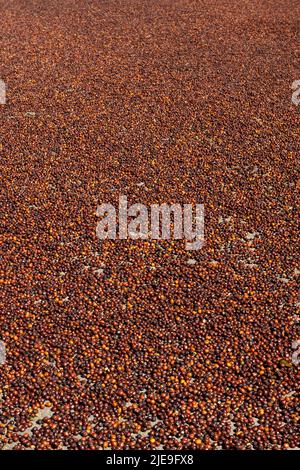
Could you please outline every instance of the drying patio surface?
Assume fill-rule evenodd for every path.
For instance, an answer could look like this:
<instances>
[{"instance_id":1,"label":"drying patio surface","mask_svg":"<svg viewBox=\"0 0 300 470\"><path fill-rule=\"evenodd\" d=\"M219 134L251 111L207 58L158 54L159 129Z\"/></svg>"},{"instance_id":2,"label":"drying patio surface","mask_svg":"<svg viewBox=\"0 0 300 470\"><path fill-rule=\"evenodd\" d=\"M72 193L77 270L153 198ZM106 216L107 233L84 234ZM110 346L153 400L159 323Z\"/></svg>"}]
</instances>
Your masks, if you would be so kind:
<instances>
[{"instance_id":1,"label":"drying patio surface","mask_svg":"<svg viewBox=\"0 0 300 470\"><path fill-rule=\"evenodd\" d=\"M0 339L6 354L0 365L0 449L279 449L300 447L296 430L299 419L299 369L296 350L299 337L299 198L300 107L295 80L300 80L300 21L296 1L259 0L91 0L1 1L0 79L6 84L6 103L0 105L1 239ZM126 195L130 204L205 204L205 244L200 250L186 251L184 240L98 240L96 206L106 202L118 207L119 195Z\"/></svg>"}]
</instances>

